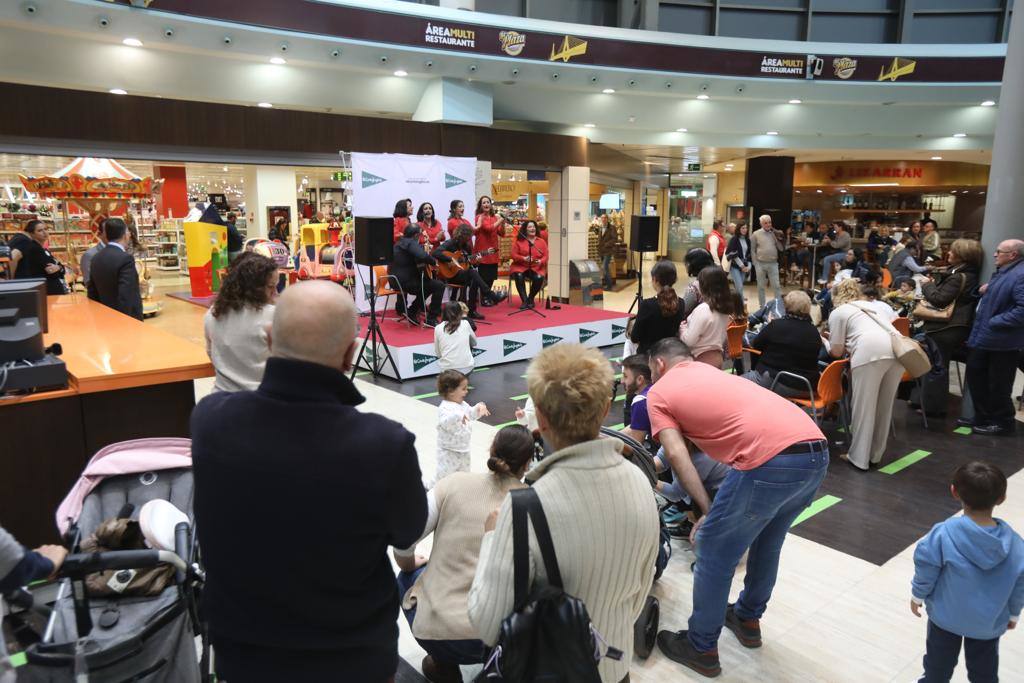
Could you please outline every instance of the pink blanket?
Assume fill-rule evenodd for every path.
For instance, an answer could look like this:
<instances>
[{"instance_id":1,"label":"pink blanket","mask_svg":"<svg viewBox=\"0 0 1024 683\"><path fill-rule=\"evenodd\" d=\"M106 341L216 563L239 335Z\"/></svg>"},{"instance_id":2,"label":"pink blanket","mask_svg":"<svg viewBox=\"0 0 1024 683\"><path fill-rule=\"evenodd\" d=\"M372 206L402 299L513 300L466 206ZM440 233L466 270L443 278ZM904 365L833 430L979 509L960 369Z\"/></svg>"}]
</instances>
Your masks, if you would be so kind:
<instances>
[{"instance_id":1,"label":"pink blanket","mask_svg":"<svg viewBox=\"0 0 1024 683\"><path fill-rule=\"evenodd\" d=\"M179 468L191 468L191 440L186 438L163 437L132 440L109 445L96 453L89 462L79 479L57 509L56 522L62 536L80 515L86 496L107 477Z\"/></svg>"}]
</instances>

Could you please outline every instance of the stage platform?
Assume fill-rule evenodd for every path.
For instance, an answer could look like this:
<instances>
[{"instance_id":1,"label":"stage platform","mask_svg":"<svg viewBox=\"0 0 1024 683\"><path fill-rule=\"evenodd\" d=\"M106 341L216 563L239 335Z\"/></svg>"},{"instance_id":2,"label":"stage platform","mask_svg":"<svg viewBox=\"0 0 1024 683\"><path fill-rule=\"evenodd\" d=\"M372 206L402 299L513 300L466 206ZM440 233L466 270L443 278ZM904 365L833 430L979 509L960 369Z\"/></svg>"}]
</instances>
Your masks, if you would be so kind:
<instances>
[{"instance_id":1,"label":"stage platform","mask_svg":"<svg viewBox=\"0 0 1024 683\"><path fill-rule=\"evenodd\" d=\"M531 359L542 349L558 343L579 343L589 347L601 347L624 342L628 315L622 312L562 304L560 310L538 308L545 318L529 312L508 315L518 310L519 300L514 296L512 306L506 301L494 307L480 308L487 320L478 322L477 333L478 345L474 351L476 367L485 367ZM435 331L431 328L416 328L405 322L394 322L395 312L389 310L380 326L401 377L396 377L389 362L382 369L383 376L403 380L440 374L433 342ZM360 336L365 338L368 328L368 316L360 319ZM358 365L362 369L370 369L370 364L366 358ZM365 353L370 353L373 349L368 345Z\"/></svg>"}]
</instances>

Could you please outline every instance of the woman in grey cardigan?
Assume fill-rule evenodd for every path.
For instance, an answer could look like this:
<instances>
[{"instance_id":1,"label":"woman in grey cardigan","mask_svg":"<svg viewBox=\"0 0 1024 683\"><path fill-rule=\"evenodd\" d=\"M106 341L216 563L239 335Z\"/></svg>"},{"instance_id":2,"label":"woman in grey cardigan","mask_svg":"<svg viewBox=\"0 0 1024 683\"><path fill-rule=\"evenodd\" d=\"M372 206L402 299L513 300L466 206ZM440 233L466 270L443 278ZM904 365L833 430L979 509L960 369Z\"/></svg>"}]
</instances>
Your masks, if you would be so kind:
<instances>
[{"instance_id":1,"label":"woman in grey cardigan","mask_svg":"<svg viewBox=\"0 0 1024 683\"><path fill-rule=\"evenodd\" d=\"M565 592L584 601L594 625L609 645L630 654L633 650L633 627L652 585L659 538L659 517L652 489L641 471L622 457L620 441L599 438L599 429L609 409L613 374L608 361L599 351L574 344L560 344L541 351L528 368L527 378L542 436L556 450L528 473L527 480L537 493L547 517ZM502 622L513 610L513 549L511 503L508 497L489 519L468 603L470 619L485 643L494 644ZM629 656L618 662L603 657L598 666L603 683L619 683L629 675ZM530 532L530 586L544 585L546 579L538 545Z\"/></svg>"}]
</instances>

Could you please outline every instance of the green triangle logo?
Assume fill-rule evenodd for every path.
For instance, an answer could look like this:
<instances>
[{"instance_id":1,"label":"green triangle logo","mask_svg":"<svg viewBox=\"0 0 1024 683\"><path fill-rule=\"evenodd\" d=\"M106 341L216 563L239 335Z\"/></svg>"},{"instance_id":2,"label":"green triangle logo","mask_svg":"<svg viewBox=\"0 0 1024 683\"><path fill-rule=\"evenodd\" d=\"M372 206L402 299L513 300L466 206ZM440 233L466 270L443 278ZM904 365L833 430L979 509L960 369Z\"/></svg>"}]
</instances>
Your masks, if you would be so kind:
<instances>
[{"instance_id":1,"label":"green triangle logo","mask_svg":"<svg viewBox=\"0 0 1024 683\"><path fill-rule=\"evenodd\" d=\"M542 348L547 348L563 340L563 338L558 336L542 333Z\"/></svg>"},{"instance_id":2,"label":"green triangle logo","mask_svg":"<svg viewBox=\"0 0 1024 683\"><path fill-rule=\"evenodd\" d=\"M386 182L386 179L366 171L362 171L361 176L361 185L363 189L374 186L381 183Z\"/></svg>"},{"instance_id":3,"label":"green triangle logo","mask_svg":"<svg viewBox=\"0 0 1024 683\"><path fill-rule=\"evenodd\" d=\"M414 371L418 371L434 362L438 360L438 356L429 355L427 354L413 353L413 361Z\"/></svg>"},{"instance_id":4,"label":"green triangle logo","mask_svg":"<svg viewBox=\"0 0 1024 683\"><path fill-rule=\"evenodd\" d=\"M579 333L579 339L580 343L584 343L599 333L597 331L589 330L584 328L580 328Z\"/></svg>"},{"instance_id":5,"label":"green triangle logo","mask_svg":"<svg viewBox=\"0 0 1024 683\"><path fill-rule=\"evenodd\" d=\"M626 327L612 323L612 335L611 335L613 339L625 333Z\"/></svg>"},{"instance_id":6,"label":"green triangle logo","mask_svg":"<svg viewBox=\"0 0 1024 683\"><path fill-rule=\"evenodd\" d=\"M508 339L503 340L503 355L507 356L513 353L526 345L524 342L520 342Z\"/></svg>"},{"instance_id":7,"label":"green triangle logo","mask_svg":"<svg viewBox=\"0 0 1024 683\"><path fill-rule=\"evenodd\" d=\"M451 174L446 172L445 175L445 186L447 190L451 188L465 183L466 181Z\"/></svg>"},{"instance_id":8,"label":"green triangle logo","mask_svg":"<svg viewBox=\"0 0 1024 683\"><path fill-rule=\"evenodd\" d=\"M472 349L472 353L474 358L486 353L486 349L478 347Z\"/></svg>"}]
</instances>

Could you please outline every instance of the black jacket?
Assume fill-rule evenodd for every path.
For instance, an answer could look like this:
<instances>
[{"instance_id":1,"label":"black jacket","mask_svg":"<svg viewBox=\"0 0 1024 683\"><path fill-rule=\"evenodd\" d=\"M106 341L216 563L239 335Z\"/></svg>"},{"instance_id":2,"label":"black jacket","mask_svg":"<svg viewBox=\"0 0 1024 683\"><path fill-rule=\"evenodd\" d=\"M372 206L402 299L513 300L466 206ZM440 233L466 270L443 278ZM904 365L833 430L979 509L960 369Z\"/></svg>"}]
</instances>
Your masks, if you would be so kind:
<instances>
[{"instance_id":1,"label":"black jacket","mask_svg":"<svg viewBox=\"0 0 1024 683\"><path fill-rule=\"evenodd\" d=\"M88 297L120 312L139 320L143 320L142 301L139 286L139 276L135 266L134 258L117 246L108 245L93 257L90 268L90 278L88 286Z\"/></svg>"},{"instance_id":2,"label":"black jacket","mask_svg":"<svg viewBox=\"0 0 1024 683\"><path fill-rule=\"evenodd\" d=\"M658 299L655 297L642 300L637 308L637 316L633 324L630 339L637 345L637 353L647 353L654 344L665 338L678 336L680 324L684 316L684 304L683 299L679 299L676 313L667 317L663 316L659 304Z\"/></svg>"},{"instance_id":3,"label":"black jacket","mask_svg":"<svg viewBox=\"0 0 1024 683\"><path fill-rule=\"evenodd\" d=\"M778 371L787 371L804 377L810 381L812 389L816 390L819 374L818 358L823 346L820 335L809 319L788 316L771 321L754 339L751 346L762 353L757 364L758 371L767 371L773 378ZM805 385L794 379L783 377L779 382L792 388L807 389Z\"/></svg>"},{"instance_id":4,"label":"black jacket","mask_svg":"<svg viewBox=\"0 0 1024 683\"><path fill-rule=\"evenodd\" d=\"M243 251L244 245L242 237L235 224L236 223L226 222L228 251L230 253Z\"/></svg>"},{"instance_id":5,"label":"black jacket","mask_svg":"<svg viewBox=\"0 0 1024 683\"><path fill-rule=\"evenodd\" d=\"M950 321L925 321L923 329L927 334L951 327L971 327L977 302L977 289L979 282L978 269L970 265L961 265L942 275L937 275L935 280L922 285L922 295L927 302L937 308L943 308L956 301Z\"/></svg>"},{"instance_id":6,"label":"black jacket","mask_svg":"<svg viewBox=\"0 0 1024 683\"><path fill-rule=\"evenodd\" d=\"M741 265L750 267L752 256L750 238L736 233L730 240L725 252L725 258L729 259L733 264ZM741 245L741 241L746 243L746 256L744 259Z\"/></svg>"},{"instance_id":7,"label":"black jacket","mask_svg":"<svg viewBox=\"0 0 1024 683\"><path fill-rule=\"evenodd\" d=\"M443 252L451 252L462 251L467 257L472 255L472 246L464 247L460 242L453 238L450 238L440 243L438 247L430 255L438 261L447 263L453 260L450 256L445 256Z\"/></svg>"},{"instance_id":8,"label":"black jacket","mask_svg":"<svg viewBox=\"0 0 1024 683\"><path fill-rule=\"evenodd\" d=\"M436 260L424 250L417 237L403 237L394 245L394 257L388 272L399 279L403 283L419 282L420 275L419 264L435 265Z\"/></svg>"},{"instance_id":9,"label":"black jacket","mask_svg":"<svg viewBox=\"0 0 1024 683\"><path fill-rule=\"evenodd\" d=\"M256 391L216 392L203 399L192 412L191 424L196 523L207 574L204 605L214 643L220 638L250 649L253 668L263 656L272 659L287 651L299 656L296 672L301 672L301 651L338 656L337 681L384 681L393 676L397 665L399 594L387 552L389 546L404 548L415 542L425 527L427 507L413 435L395 421L354 408L365 400L343 372L310 362L269 358L262 383ZM383 652L380 657L365 657L366 651ZM302 434L281 427L294 425Z\"/></svg>"}]
</instances>

